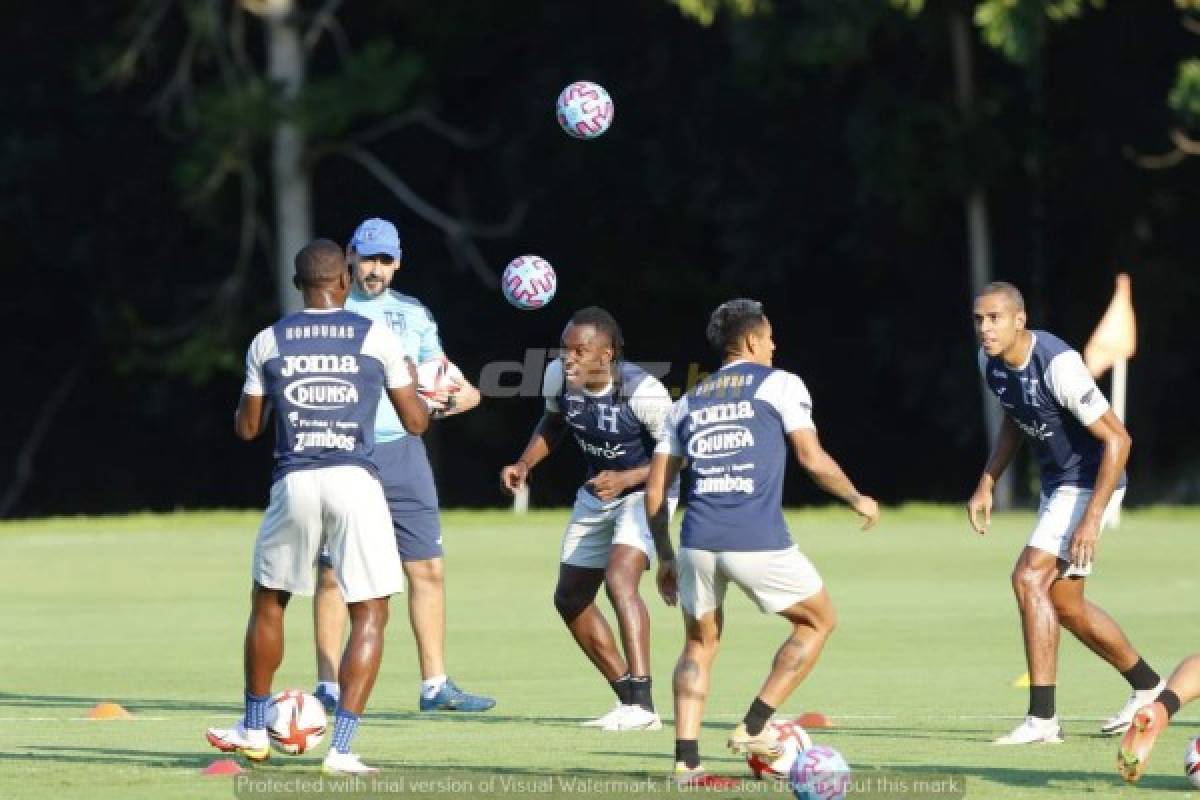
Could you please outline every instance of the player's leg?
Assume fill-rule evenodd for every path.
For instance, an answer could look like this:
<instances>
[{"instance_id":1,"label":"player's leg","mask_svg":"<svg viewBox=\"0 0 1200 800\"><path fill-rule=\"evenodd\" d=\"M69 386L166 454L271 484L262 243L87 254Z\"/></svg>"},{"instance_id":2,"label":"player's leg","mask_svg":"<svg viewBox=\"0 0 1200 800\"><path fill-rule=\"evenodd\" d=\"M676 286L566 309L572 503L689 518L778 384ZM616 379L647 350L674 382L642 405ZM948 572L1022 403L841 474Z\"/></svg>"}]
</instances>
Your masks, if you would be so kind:
<instances>
[{"instance_id":1,"label":"player's leg","mask_svg":"<svg viewBox=\"0 0 1200 800\"><path fill-rule=\"evenodd\" d=\"M1030 677L1029 702L1026 719L1010 733L995 740L995 744L1003 745L1042 742L1056 743L1061 741L1061 729L1056 712L1056 677L1060 627L1050 590L1060 573L1059 559L1056 554L1031 546L1025 546L1016 562L1010 578L1020 616L1027 666Z\"/></svg>"},{"instance_id":2,"label":"player's leg","mask_svg":"<svg viewBox=\"0 0 1200 800\"><path fill-rule=\"evenodd\" d=\"M639 590L640 581L651 563L654 552L653 538L646 515L644 493L638 492L626 496L613 510L613 531L606 569L606 591L616 614L623 647L630 674L631 701L625 718L618 723L620 729L659 729L662 723L654 709L650 665L649 614Z\"/></svg>"},{"instance_id":3,"label":"player's leg","mask_svg":"<svg viewBox=\"0 0 1200 800\"><path fill-rule=\"evenodd\" d=\"M270 503L256 539L252 570L254 585L251 610L244 639L245 715L237 725L228 729L211 728L205 733L209 743L223 752L240 752L250 760L263 761L269 756L266 728L266 711L271 695L271 681L283 657L283 617L291 593L312 595L314 582L313 565L320 545L321 531L321 512L318 486L321 469L291 473L277 480L272 486Z\"/></svg>"},{"instance_id":4,"label":"player's leg","mask_svg":"<svg viewBox=\"0 0 1200 800\"><path fill-rule=\"evenodd\" d=\"M343 653L347 620L347 610L328 554L323 552L318 561L317 585L313 603L314 633L317 673L317 686L313 693L329 713L333 713L339 700L338 665Z\"/></svg>"},{"instance_id":5,"label":"player's leg","mask_svg":"<svg viewBox=\"0 0 1200 800\"><path fill-rule=\"evenodd\" d=\"M617 697L617 704L609 713L583 723L587 727L606 727L618 717L624 706L632 702L628 669L608 622L595 604L595 598L604 579L605 571L601 568L581 567L563 563L560 567L558 580L554 594L554 605L579 647L608 682Z\"/></svg>"},{"instance_id":6,"label":"player's leg","mask_svg":"<svg viewBox=\"0 0 1200 800\"><path fill-rule=\"evenodd\" d=\"M1165 686L1161 678L1139 655L1116 622L1102 609L1085 598L1086 577L1063 577L1052 586L1051 592L1060 623L1082 643L1116 669L1130 685L1131 693L1123 708L1101 725L1101 733L1113 735L1121 733L1128 729L1137 710L1152 701Z\"/></svg>"},{"instance_id":7,"label":"player's leg","mask_svg":"<svg viewBox=\"0 0 1200 800\"><path fill-rule=\"evenodd\" d=\"M1127 782L1136 782L1145 770L1153 747L1159 735L1168 725L1171 718L1185 705L1200 696L1200 654L1194 654L1186 659L1176 668L1155 700L1137 711L1118 749L1118 771Z\"/></svg>"},{"instance_id":8,"label":"player's leg","mask_svg":"<svg viewBox=\"0 0 1200 800\"><path fill-rule=\"evenodd\" d=\"M350 636L339 666L340 701L335 712L332 745L322 767L327 772L341 774L360 774L375 771L364 765L351 751L351 744L381 664L385 630L388 618L388 597L403 589L402 567L393 539L385 534L391 529L391 520L381 487L366 470L356 467L338 467L323 487L323 504L327 544L340 590L347 603L351 627Z\"/></svg>"},{"instance_id":9,"label":"player's leg","mask_svg":"<svg viewBox=\"0 0 1200 800\"><path fill-rule=\"evenodd\" d=\"M775 655L770 672L739 725L733 730L728 745L736 754L752 753L772 760L783 753L777 738L767 723L776 710L811 671L836 624L836 613L822 580L810 561L795 546L779 551L718 554L718 568L739 586L763 612L779 614L792 625L792 631Z\"/></svg>"},{"instance_id":10,"label":"player's leg","mask_svg":"<svg viewBox=\"0 0 1200 800\"><path fill-rule=\"evenodd\" d=\"M1150 702L1164 686L1161 678L1139 655L1115 621L1100 608L1085 598L1086 577L1092 572L1092 565L1078 567L1069 563L1069 549L1072 534L1088 508L1092 497L1092 490L1070 487L1063 487L1055 491L1044 507L1043 514L1029 544L1048 552L1056 552L1061 578L1052 585L1051 596L1059 622L1087 647L1119 671L1131 686L1131 693L1121 709L1101 725L1101 732L1110 735L1122 733L1128 728L1137 709ZM1114 494L1105 513L1102 528L1108 524L1123 499L1124 489L1118 489Z\"/></svg>"},{"instance_id":11,"label":"player's leg","mask_svg":"<svg viewBox=\"0 0 1200 800\"><path fill-rule=\"evenodd\" d=\"M375 457L392 517L397 546L408 584L408 612L416 646L420 673L419 706L422 711L486 711L496 704L492 698L465 692L448 677L445 662L446 609L442 534L436 486L423 441L418 437L407 436L395 441L378 445Z\"/></svg>"},{"instance_id":12,"label":"player's leg","mask_svg":"<svg viewBox=\"0 0 1200 800\"><path fill-rule=\"evenodd\" d=\"M616 510L608 508L588 492L580 489L562 541L559 576L554 595L555 607L579 646L609 683L617 697L617 704L609 713L582 724L591 727L609 727L620 715L623 707L631 704L631 675L608 622L595 604L595 597L605 578L615 527Z\"/></svg>"},{"instance_id":13,"label":"player's leg","mask_svg":"<svg viewBox=\"0 0 1200 800\"><path fill-rule=\"evenodd\" d=\"M701 765L698 743L711 677L712 666L718 652L724 621L722 608L726 585L726 579L717 572L716 553L680 547L677 557L679 576L679 597L685 629L685 642L673 674L673 693L675 717L675 778L682 784L703 783L708 777Z\"/></svg>"}]
</instances>

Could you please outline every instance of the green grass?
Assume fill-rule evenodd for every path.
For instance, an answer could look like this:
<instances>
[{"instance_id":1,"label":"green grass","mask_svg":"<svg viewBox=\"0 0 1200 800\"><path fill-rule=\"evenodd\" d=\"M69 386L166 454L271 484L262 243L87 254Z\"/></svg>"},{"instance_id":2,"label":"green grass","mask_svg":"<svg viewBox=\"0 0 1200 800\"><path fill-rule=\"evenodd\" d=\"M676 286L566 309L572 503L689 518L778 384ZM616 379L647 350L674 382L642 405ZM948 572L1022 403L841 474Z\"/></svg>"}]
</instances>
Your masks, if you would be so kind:
<instances>
[{"instance_id":1,"label":"green grass","mask_svg":"<svg viewBox=\"0 0 1200 800\"><path fill-rule=\"evenodd\" d=\"M242 631L248 606L249 564L259 514L233 512L50 520L0 525L5 580L0 584L0 798L231 798L229 779L201 778L198 771L217 756L201 738L205 726L232 722L240 712ZM847 512L830 510L791 514L793 533L827 580L841 623L815 672L782 711L789 714L816 708L834 717L837 727L816 737L842 751L857 770L948 772L966 776L968 798L1196 797L1181 775L1181 755L1187 739L1200 734L1198 708L1185 709L1161 742L1148 775L1136 789L1121 785L1113 769L1115 741L1097 735L1098 722L1124 702L1128 686L1110 669L1067 636L1062 645L1059 701L1068 739L1064 745L1000 749L987 744L1024 714L1025 692L1010 685L1025 668L1007 574L1031 524L1030 515L1001 516L987 538L971 534L958 510L916 507L889 512L878 532L861 535ZM550 603L564 510L517 517L501 512L452 512L445 514L449 592L448 656L452 675L468 688L494 693L499 707L482 716L423 716L416 711L416 659L402 601L395 603L384 666L355 749L388 770L435 769L454 776L489 767L517 775L556 772L630 774L661 773L669 768L673 733L614 735L578 728L578 720L608 710L612 693L575 648ZM1200 645L1199 512L1127 512L1121 529L1107 533L1089 595L1114 615L1151 663L1164 672ZM745 768L722 749L723 738L753 697L785 629L780 620L760 615L740 593L730 592L725 642L718 660L700 748L710 771L741 775ZM670 710L669 675L682 638L677 612L665 608L647 583L657 702ZM289 613L287 654L275 687L312 686L310 603L297 597ZM136 713L134 721L92 722L81 719L98 700L117 700ZM273 759L265 775L311 775L320 755Z\"/></svg>"}]
</instances>

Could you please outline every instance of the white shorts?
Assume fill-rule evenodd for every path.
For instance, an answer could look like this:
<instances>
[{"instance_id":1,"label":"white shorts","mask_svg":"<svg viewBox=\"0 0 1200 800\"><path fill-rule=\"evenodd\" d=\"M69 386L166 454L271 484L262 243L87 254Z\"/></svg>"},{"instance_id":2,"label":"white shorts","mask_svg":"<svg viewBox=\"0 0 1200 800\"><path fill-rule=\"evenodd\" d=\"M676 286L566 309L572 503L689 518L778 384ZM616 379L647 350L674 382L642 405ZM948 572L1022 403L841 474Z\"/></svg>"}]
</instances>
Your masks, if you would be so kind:
<instances>
[{"instance_id":1,"label":"white shorts","mask_svg":"<svg viewBox=\"0 0 1200 800\"><path fill-rule=\"evenodd\" d=\"M765 613L778 613L817 594L823 588L823 581L811 562L794 545L789 548L775 551L718 552L681 547L677 556L680 602L686 614L695 619L722 606L728 584L732 580Z\"/></svg>"},{"instance_id":2,"label":"white shorts","mask_svg":"<svg viewBox=\"0 0 1200 800\"><path fill-rule=\"evenodd\" d=\"M583 488L579 488L572 514L563 537L560 558L561 563L579 567L606 569L612 545L620 544L634 547L645 553L651 562L655 556L655 548L646 513L644 491L638 491L605 503ZM668 514L673 515L678 498L668 498Z\"/></svg>"},{"instance_id":3,"label":"white shorts","mask_svg":"<svg viewBox=\"0 0 1200 800\"><path fill-rule=\"evenodd\" d=\"M366 469L357 466L343 465L291 472L278 479L271 487L270 503L261 524L255 548L252 572L254 580L262 586L308 597L314 593L316 561L323 542L328 548L343 597L350 603L392 595L403 590L403 573L393 534L392 521L381 485Z\"/></svg>"},{"instance_id":4,"label":"white shorts","mask_svg":"<svg viewBox=\"0 0 1200 800\"><path fill-rule=\"evenodd\" d=\"M1067 486L1059 486L1048 497L1041 495L1038 521L1028 543L1029 546L1057 556L1061 560L1069 562L1071 538L1076 526L1082 518L1093 494L1091 489ZM1125 494L1124 487L1114 491L1103 517L1101 529L1111 524L1119 510ZM1070 564L1063 574L1064 577L1091 575L1092 568L1090 564L1081 569Z\"/></svg>"}]
</instances>

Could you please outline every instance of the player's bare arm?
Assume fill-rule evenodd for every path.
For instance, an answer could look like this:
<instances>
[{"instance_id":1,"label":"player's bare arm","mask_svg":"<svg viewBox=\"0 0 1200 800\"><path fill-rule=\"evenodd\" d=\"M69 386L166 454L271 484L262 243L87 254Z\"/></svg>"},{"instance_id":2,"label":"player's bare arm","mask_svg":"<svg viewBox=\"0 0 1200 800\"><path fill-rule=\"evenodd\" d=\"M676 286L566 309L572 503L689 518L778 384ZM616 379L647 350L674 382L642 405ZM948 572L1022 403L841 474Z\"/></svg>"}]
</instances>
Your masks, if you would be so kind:
<instances>
[{"instance_id":1,"label":"player's bare arm","mask_svg":"<svg viewBox=\"0 0 1200 800\"><path fill-rule=\"evenodd\" d=\"M1104 443L1104 456L1097 474L1093 492L1086 510L1072 535L1070 552L1072 564L1083 567L1093 562L1104 514L1127 463L1133 440L1120 420L1110 408L1099 419L1087 426L1088 432Z\"/></svg>"},{"instance_id":2,"label":"player's bare arm","mask_svg":"<svg viewBox=\"0 0 1200 800\"><path fill-rule=\"evenodd\" d=\"M824 449L815 430L810 428L800 428L788 434L796 460L808 473L821 489L846 503L865 520L862 530L870 530L878 521L881 514L878 504L873 498L859 492L840 466Z\"/></svg>"},{"instance_id":3,"label":"player's bare arm","mask_svg":"<svg viewBox=\"0 0 1200 800\"><path fill-rule=\"evenodd\" d=\"M616 498L629 489L643 484L647 480L650 470L650 465L646 464L639 467L626 470L605 470L598 473L587 482L599 499L603 501L608 501Z\"/></svg>"},{"instance_id":4,"label":"player's bare arm","mask_svg":"<svg viewBox=\"0 0 1200 800\"><path fill-rule=\"evenodd\" d=\"M265 396L248 394L243 393L240 397L239 402L235 415L235 432L238 437L247 441L252 440L261 434L266 427L267 405Z\"/></svg>"},{"instance_id":5,"label":"player's bare arm","mask_svg":"<svg viewBox=\"0 0 1200 800\"><path fill-rule=\"evenodd\" d=\"M993 491L995 484L1014 458L1021 441L1020 433L1012 419L1005 414L1002 420L993 448L976 489L967 503L967 508L970 524L977 534L985 534L990 524L990 515L993 505Z\"/></svg>"},{"instance_id":6,"label":"player's bare arm","mask_svg":"<svg viewBox=\"0 0 1200 800\"><path fill-rule=\"evenodd\" d=\"M502 488L511 495L525 485L530 471L553 450L561 440L566 428L565 420L561 413L546 411L536 426L525 449L516 462L502 468L500 475Z\"/></svg>"},{"instance_id":7,"label":"player's bare arm","mask_svg":"<svg viewBox=\"0 0 1200 800\"><path fill-rule=\"evenodd\" d=\"M655 453L648 467L649 473L646 480L646 513L659 561L656 581L661 596L668 606L675 606L678 601L678 585L675 555L669 532L669 512L667 498L667 489L674 481L682 465L682 458L662 453Z\"/></svg>"},{"instance_id":8,"label":"player's bare arm","mask_svg":"<svg viewBox=\"0 0 1200 800\"><path fill-rule=\"evenodd\" d=\"M388 388L387 392L404 427L410 434L419 435L427 430L429 422L429 412L425 403L416 392L416 384L412 383L399 388Z\"/></svg>"}]
</instances>

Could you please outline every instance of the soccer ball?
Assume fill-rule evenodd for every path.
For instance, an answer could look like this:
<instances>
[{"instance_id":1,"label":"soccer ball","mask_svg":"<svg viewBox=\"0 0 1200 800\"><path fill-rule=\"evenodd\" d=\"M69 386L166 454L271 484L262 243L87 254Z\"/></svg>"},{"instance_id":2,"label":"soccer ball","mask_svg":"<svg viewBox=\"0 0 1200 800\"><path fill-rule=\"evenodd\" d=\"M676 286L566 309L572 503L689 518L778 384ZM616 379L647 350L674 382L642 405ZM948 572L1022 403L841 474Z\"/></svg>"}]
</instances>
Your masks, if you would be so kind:
<instances>
[{"instance_id":1,"label":"soccer ball","mask_svg":"<svg viewBox=\"0 0 1200 800\"><path fill-rule=\"evenodd\" d=\"M443 405L434 402L434 395L445 392L451 394L460 390L464 376L460 369L444 357L440 357L423 363L417 366L417 393L428 401L431 407L439 407Z\"/></svg>"},{"instance_id":2,"label":"soccer ball","mask_svg":"<svg viewBox=\"0 0 1200 800\"><path fill-rule=\"evenodd\" d=\"M598 84L588 81L577 81L567 86L559 95L556 106L556 113L558 121L563 130L574 138L583 139L594 139L606 132L613 121L615 109L613 102L605 89Z\"/></svg>"},{"instance_id":3,"label":"soccer ball","mask_svg":"<svg viewBox=\"0 0 1200 800\"><path fill-rule=\"evenodd\" d=\"M288 689L273 696L267 710L267 729L271 745L278 752L290 755L299 755L316 746L322 739L327 727L327 718L321 703L313 696L300 690Z\"/></svg>"},{"instance_id":4,"label":"soccer ball","mask_svg":"<svg viewBox=\"0 0 1200 800\"><path fill-rule=\"evenodd\" d=\"M747 755L746 761L756 778L771 777L787 777L791 768L799 753L812 747L813 743L810 736L800 725L793 721L773 721L767 725L774 729L784 749L783 755L773 761L769 762L754 754Z\"/></svg>"},{"instance_id":5,"label":"soccer ball","mask_svg":"<svg viewBox=\"0 0 1200 800\"><path fill-rule=\"evenodd\" d=\"M1185 774L1190 783L1193 787L1200 788L1200 737L1196 737L1189 742L1185 756Z\"/></svg>"},{"instance_id":6,"label":"soccer ball","mask_svg":"<svg viewBox=\"0 0 1200 800\"><path fill-rule=\"evenodd\" d=\"M554 297L557 286L557 279L553 267L542 258L532 255L524 255L512 260L505 268L502 278L502 290L509 303L521 310L535 310L548 304Z\"/></svg>"},{"instance_id":7,"label":"soccer ball","mask_svg":"<svg viewBox=\"0 0 1200 800\"><path fill-rule=\"evenodd\" d=\"M850 787L850 769L843 756L834 749L824 746L817 746L806 749L799 754L792 765L789 775L789 782L797 800L844 800Z\"/></svg>"}]
</instances>

